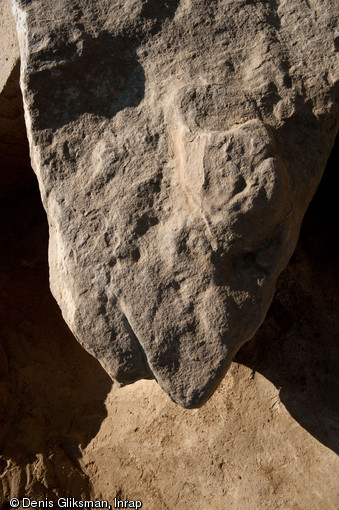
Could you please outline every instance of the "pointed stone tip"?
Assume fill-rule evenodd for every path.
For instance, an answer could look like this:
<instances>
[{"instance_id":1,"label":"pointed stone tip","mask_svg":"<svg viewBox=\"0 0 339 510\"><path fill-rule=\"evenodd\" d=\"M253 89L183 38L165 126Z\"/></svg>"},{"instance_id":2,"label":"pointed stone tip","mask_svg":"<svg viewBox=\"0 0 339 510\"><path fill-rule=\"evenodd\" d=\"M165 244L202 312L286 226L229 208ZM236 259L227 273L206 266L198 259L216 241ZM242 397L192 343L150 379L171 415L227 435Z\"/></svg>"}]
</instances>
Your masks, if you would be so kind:
<instances>
[{"instance_id":1,"label":"pointed stone tip","mask_svg":"<svg viewBox=\"0 0 339 510\"><path fill-rule=\"evenodd\" d=\"M179 378L174 376L167 381L157 380L158 384L174 403L185 409L196 409L200 408L208 401L219 386L230 366L234 353L229 352L224 359L219 360L218 368L209 373L206 369L207 363L202 369L191 372L189 376Z\"/></svg>"},{"instance_id":2,"label":"pointed stone tip","mask_svg":"<svg viewBox=\"0 0 339 510\"><path fill-rule=\"evenodd\" d=\"M274 3L252 2L251 9L240 9L236 0L190 2L186 9L176 0L165 9L153 1L142 9L130 9L130 2L120 2L114 15L107 15L106 2L82 2L81 29L75 0L60 3L56 19L54 4L45 0L12 0L18 6L17 19L22 65L21 79L31 153L50 225L50 263L51 287L66 321L82 345L100 360L106 370L125 385L152 374L166 393L179 405L190 410L203 405L221 381L236 350L255 333L268 309L277 277L287 263L295 247L301 220L319 181L335 135L336 118L334 77L326 71L335 68L334 32L326 21L331 14L327 4L320 8L314 27L318 37L309 37L309 15L297 1L293 9L280 8L285 23L281 23ZM228 30L242 20L247 30ZM300 55L304 56L306 64L300 67ZM237 48L243 48L241 63ZM183 51L182 33L187 34Z\"/></svg>"}]
</instances>

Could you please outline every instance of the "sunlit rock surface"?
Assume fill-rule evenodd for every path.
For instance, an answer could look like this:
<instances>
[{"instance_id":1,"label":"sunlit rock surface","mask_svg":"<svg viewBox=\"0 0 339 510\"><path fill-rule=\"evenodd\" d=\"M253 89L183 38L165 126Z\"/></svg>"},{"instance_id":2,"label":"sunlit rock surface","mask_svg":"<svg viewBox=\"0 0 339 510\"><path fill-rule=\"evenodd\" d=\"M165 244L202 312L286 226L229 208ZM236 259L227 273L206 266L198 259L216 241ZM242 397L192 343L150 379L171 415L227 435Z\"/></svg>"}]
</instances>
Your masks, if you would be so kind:
<instances>
[{"instance_id":1,"label":"sunlit rock surface","mask_svg":"<svg viewBox=\"0 0 339 510\"><path fill-rule=\"evenodd\" d=\"M16 18L22 63L21 82L32 163L36 173L49 224L50 286L66 321L79 342L96 357L111 377L124 384L153 377L174 401L187 408L201 405L211 394L223 376L237 350L257 331L272 300L276 279L288 261L295 246L303 214L319 182L337 130L338 110L337 11L331 1L314 1L311 8L301 2L190 1L146 2L138 1L90 2L34 0L30 2L13 0L13 10Z\"/></svg>"}]
</instances>

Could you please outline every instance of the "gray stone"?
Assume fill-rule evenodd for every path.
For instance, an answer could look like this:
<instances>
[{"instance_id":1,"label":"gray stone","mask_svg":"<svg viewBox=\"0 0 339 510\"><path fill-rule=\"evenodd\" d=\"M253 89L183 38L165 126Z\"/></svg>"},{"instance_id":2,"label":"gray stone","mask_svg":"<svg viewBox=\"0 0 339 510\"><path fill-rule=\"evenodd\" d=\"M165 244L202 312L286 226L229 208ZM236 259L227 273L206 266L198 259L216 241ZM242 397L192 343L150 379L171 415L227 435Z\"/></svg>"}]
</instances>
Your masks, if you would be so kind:
<instances>
[{"instance_id":1,"label":"gray stone","mask_svg":"<svg viewBox=\"0 0 339 510\"><path fill-rule=\"evenodd\" d=\"M50 287L72 332L87 350L96 356L111 377L123 384L152 376L175 402L185 407L198 407L209 397L222 378L238 348L253 335L262 322L272 298L277 277L287 263L295 247L302 217L317 187L338 128L338 35L338 10L331 0L292 1L198 0L140 1L13 0L22 61L21 80L32 164L37 175L50 229Z\"/></svg>"}]
</instances>

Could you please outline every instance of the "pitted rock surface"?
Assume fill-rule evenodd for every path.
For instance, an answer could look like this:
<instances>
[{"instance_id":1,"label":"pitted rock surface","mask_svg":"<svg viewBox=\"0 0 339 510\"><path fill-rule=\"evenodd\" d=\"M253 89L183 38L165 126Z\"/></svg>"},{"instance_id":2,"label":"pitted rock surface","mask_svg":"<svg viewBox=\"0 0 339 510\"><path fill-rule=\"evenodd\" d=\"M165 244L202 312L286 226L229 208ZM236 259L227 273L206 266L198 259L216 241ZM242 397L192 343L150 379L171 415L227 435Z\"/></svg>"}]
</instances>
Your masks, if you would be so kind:
<instances>
[{"instance_id":1,"label":"pitted rock surface","mask_svg":"<svg viewBox=\"0 0 339 510\"><path fill-rule=\"evenodd\" d=\"M296 244L301 220L318 184L338 128L338 10L330 0L306 2L221 0L130 1L13 0L21 53L21 83L33 167L37 175L50 229L49 261L51 289L72 332L87 350L96 356L111 377L123 384L153 377L173 400L184 407L198 407L209 397L222 378L238 348L253 335L261 323L272 299L276 279L287 263Z\"/></svg>"}]
</instances>

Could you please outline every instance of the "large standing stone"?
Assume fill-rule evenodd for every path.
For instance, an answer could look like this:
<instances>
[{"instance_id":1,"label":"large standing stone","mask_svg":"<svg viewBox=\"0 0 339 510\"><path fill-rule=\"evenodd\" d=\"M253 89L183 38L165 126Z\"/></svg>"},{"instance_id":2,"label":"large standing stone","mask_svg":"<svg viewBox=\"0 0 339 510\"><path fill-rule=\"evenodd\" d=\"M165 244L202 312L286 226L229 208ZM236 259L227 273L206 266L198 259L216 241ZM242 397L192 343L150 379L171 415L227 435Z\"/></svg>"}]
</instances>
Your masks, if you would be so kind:
<instances>
[{"instance_id":1,"label":"large standing stone","mask_svg":"<svg viewBox=\"0 0 339 510\"><path fill-rule=\"evenodd\" d=\"M338 125L338 37L334 38L339 13L331 0L293 1L197 0L142 1L12 0L18 28L22 65L21 81L33 167L37 175L50 226L50 278L52 291L70 328L84 347L98 358L109 374L122 384L153 376L174 401L185 407L198 406L208 398L224 374L237 349L252 336L262 322L273 295L275 282L294 249L303 215L321 177Z\"/></svg>"}]
</instances>

